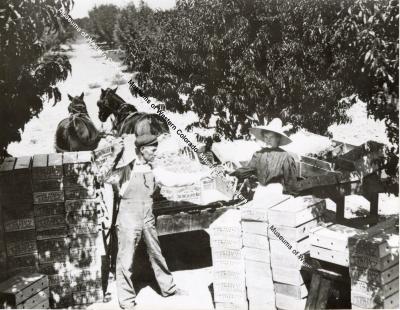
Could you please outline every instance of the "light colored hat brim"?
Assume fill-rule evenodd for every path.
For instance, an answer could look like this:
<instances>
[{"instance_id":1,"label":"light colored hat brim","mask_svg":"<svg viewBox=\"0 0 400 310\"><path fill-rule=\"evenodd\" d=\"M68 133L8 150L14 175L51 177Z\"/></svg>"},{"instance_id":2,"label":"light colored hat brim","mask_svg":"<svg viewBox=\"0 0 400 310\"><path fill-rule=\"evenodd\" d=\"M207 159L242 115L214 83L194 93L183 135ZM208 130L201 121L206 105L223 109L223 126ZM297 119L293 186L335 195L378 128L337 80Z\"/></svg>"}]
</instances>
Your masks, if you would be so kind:
<instances>
[{"instance_id":1,"label":"light colored hat brim","mask_svg":"<svg viewBox=\"0 0 400 310\"><path fill-rule=\"evenodd\" d=\"M272 132L279 135L281 137L280 142L280 146L286 145L291 143L292 141L287 135L282 132L279 132L274 130L263 128L256 127L252 127L251 129L250 127L250 133L254 135L258 140L264 141L264 139L263 134L266 132Z\"/></svg>"},{"instance_id":2,"label":"light colored hat brim","mask_svg":"<svg viewBox=\"0 0 400 310\"><path fill-rule=\"evenodd\" d=\"M137 158L135 142L136 139L135 134L129 134L123 139L124 141L124 147L123 151L122 156L118 162L116 168L120 168L125 166L132 162L133 160Z\"/></svg>"}]
</instances>

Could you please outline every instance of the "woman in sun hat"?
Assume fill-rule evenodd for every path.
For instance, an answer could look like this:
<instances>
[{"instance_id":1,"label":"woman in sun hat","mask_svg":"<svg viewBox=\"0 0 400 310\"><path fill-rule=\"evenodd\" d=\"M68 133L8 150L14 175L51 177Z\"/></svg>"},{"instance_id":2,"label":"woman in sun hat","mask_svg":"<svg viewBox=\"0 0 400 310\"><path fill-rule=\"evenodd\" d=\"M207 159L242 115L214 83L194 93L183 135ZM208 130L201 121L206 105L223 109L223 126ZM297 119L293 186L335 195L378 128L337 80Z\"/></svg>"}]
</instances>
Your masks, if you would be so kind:
<instances>
[{"instance_id":1,"label":"woman in sun hat","mask_svg":"<svg viewBox=\"0 0 400 310\"><path fill-rule=\"evenodd\" d=\"M275 118L266 126L258 126L250 128L250 132L257 139L265 143L265 147L255 153L247 166L236 170L233 175L240 177L251 174L256 174L259 184L255 192L253 200L253 205L264 204L265 206L266 200L276 196L279 200L279 195L284 191L288 193L292 192L297 179L297 170L294 157L280 147L293 142L285 133L283 129L282 122L279 118Z\"/></svg>"}]
</instances>

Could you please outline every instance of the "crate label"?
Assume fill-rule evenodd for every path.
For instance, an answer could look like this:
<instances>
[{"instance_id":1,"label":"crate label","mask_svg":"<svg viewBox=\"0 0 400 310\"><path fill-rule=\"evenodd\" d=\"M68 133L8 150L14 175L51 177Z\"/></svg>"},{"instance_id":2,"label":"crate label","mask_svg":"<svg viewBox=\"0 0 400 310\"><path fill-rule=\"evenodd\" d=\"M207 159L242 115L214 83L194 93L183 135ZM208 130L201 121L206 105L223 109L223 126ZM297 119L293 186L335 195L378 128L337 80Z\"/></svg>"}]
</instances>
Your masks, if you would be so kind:
<instances>
[{"instance_id":1,"label":"crate label","mask_svg":"<svg viewBox=\"0 0 400 310\"><path fill-rule=\"evenodd\" d=\"M60 179L42 179L34 180L32 183L32 188L33 192L39 192L54 191L63 190L63 185L61 177Z\"/></svg>"},{"instance_id":2,"label":"crate label","mask_svg":"<svg viewBox=\"0 0 400 310\"><path fill-rule=\"evenodd\" d=\"M16 256L26 254L33 253L37 251L37 247L36 240L26 240L28 241L12 242L7 242L6 247L8 256Z\"/></svg>"},{"instance_id":3,"label":"crate label","mask_svg":"<svg viewBox=\"0 0 400 310\"><path fill-rule=\"evenodd\" d=\"M41 240L36 243L40 252L51 251L63 251L68 249L69 242L69 238L58 238L56 239Z\"/></svg>"},{"instance_id":4,"label":"crate label","mask_svg":"<svg viewBox=\"0 0 400 310\"><path fill-rule=\"evenodd\" d=\"M23 219L19 219L8 221L4 223L4 231L7 232L20 231L24 230L35 229L35 225L34 218L25 218Z\"/></svg>"},{"instance_id":5,"label":"crate label","mask_svg":"<svg viewBox=\"0 0 400 310\"><path fill-rule=\"evenodd\" d=\"M66 216L66 219L67 223L72 224L77 224L89 221L97 222L97 210L84 210L80 212L74 211L76 212L68 212Z\"/></svg>"},{"instance_id":6,"label":"crate label","mask_svg":"<svg viewBox=\"0 0 400 310\"><path fill-rule=\"evenodd\" d=\"M97 203L95 200L91 199L84 199L82 200L66 200L65 203L65 211L68 212L74 211L93 210L97 210Z\"/></svg>"},{"instance_id":7,"label":"crate label","mask_svg":"<svg viewBox=\"0 0 400 310\"><path fill-rule=\"evenodd\" d=\"M64 201L64 192L62 191L53 191L49 192L38 192L33 194L34 203L37 204L52 202L60 202Z\"/></svg>"},{"instance_id":8,"label":"crate label","mask_svg":"<svg viewBox=\"0 0 400 310\"><path fill-rule=\"evenodd\" d=\"M65 191L65 196L66 200L83 199L91 198L95 198L96 196L96 192L95 188L91 187L89 188L66 188Z\"/></svg>"},{"instance_id":9,"label":"crate label","mask_svg":"<svg viewBox=\"0 0 400 310\"><path fill-rule=\"evenodd\" d=\"M64 216L58 215L54 215L56 216L52 216L36 217L35 219L36 225L36 229L37 231L48 230L56 228L58 228L66 226L66 224Z\"/></svg>"},{"instance_id":10,"label":"crate label","mask_svg":"<svg viewBox=\"0 0 400 310\"><path fill-rule=\"evenodd\" d=\"M98 240L99 236L99 234L95 233L93 234L81 235L77 238L72 238L70 241L70 247L71 249L76 248L86 248L95 247L96 245L96 241Z\"/></svg>"},{"instance_id":11,"label":"crate label","mask_svg":"<svg viewBox=\"0 0 400 310\"><path fill-rule=\"evenodd\" d=\"M76 235L83 234L87 234L96 233L99 229L96 223L89 222L84 225L71 225L69 228L69 232L71 235L78 234Z\"/></svg>"},{"instance_id":12,"label":"crate label","mask_svg":"<svg viewBox=\"0 0 400 310\"><path fill-rule=\"evenodd\" d=\"M63 170L61 165L59 166L37 167L33 167L32 170L32 177L34 180L37 179L59 178L61 178L63 174Z\"/></svg>"},{"instance_id":13,"label":"crate label","mask_svg":"<svg viewBox=\"0 0 400 310\"><path fill-rule=\"evenodd\" d=\"M212 255L213 261L222 259L223 260L227 259L230 260L242 260L243 257L242 252L240 249L235 250L231 249L223 249L219 250L217 249L213 249L212 251Z\"/></svg>"},{"instance_id":14,"label":"crate label","mask_svg":"<svg viewBox=\"0 0 400 310\"><path fill-rule=\"evenodd\" d=\"M58 238L66 237L68 233L67 227L65 225L64 227L51 229L49 230L37 231L37 232L36 236L37 240L44 240Z\"/></svg>"},{"instance_id":15,"label":"crate label","mask_svg":"<svg viewBox=\"0 0 400 310\"><path fill-rule=\"evenodd\" d=\"M34 205L34 213L35 217L47 216L56 215L64 215L65 211L64 202L58 202L54 203L38 204Z\"/></svg>"}]
</instances>

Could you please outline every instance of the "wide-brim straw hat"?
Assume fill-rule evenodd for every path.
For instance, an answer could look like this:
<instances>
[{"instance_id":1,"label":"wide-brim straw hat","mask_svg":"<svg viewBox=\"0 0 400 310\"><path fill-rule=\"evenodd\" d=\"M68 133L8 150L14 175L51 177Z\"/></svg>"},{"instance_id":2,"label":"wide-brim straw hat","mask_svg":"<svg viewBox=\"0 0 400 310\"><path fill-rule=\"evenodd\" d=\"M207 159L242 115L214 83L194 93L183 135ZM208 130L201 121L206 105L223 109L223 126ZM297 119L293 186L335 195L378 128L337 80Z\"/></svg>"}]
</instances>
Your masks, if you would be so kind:
<instances>
[{"instance_id":1,"label":"wide-brim straw hat","mask_svg":"<svg viewBox=\"0 0 400 310\"><path fill-rule=\"evenodd\" d=\"M250 128L250 133L254 135L258 140L264 141L263 133L268 132L272 132L277 134L281 137L279 146L286 145L292 142L292 140L285 134L284 129L282 125L282 121L278 118L274 118L268 125L258 126Z\"/></svg>"}]
</instances>

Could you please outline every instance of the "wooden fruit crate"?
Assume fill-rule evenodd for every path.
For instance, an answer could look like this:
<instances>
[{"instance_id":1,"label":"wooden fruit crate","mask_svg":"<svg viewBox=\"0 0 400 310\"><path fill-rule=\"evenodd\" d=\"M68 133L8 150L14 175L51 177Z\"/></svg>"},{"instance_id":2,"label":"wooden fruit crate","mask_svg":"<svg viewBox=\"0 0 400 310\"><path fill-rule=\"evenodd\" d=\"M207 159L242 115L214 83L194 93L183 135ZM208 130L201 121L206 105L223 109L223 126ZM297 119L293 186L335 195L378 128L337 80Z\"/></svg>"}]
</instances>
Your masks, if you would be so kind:
<instances>
[{"instance_id":1,"label":"wooden fruit crate","mask_svg":"<svg viewBox=\"0 0 400 310\"><path fill-rule=\"evenodd\" d=\"M319 199L310 195L308 196L302 196L287 200L269 209L268 210L268 219L270 225L279 225L292 227L296 227L301 225L312 220L321 216L326 207L325 200Z\"/></svg>"},{"instance_id":2,"label":"wooden fruit crate","mask_svg":"<svg viewBox=\"0 0 400 310\"><path fill-rule=\"evenodd\" d=\"M308 296L308 290L306 286L307 285L293 285L282 283L275 282L274 284L275 292L278 294L280 294L292 297L299 299L304 298Z\"/></svg>"},{"instance_id":3,"label":"wooden fruit crate","mask_svg":"<svg viewBox=\"0 0 400 310\"><path fill-rule=\"evenodd\" d=\"M63 157L61 153L55 153L51 154L41 154L33 156L32 175L32 179L34 183L38 180L45 180L54 179L59 180L63 177L62 160Z\"/></svg>"},{"instance_id":4,"label":"wooden fruit crate","mask_svg":"<svg viewBox=\"0 0 400 310\"><path fill-rule=\"evenodd\" d=\"M0 200L5 207L13 208L16 203L32 203L32 187L30 178L31 162L31 157L25 156L26 157L10 158L6 158L0 166Z\"/></svg>"},{"instance_id":5,"label":"wooden fruit crate","mask_svg":"<svg viewBox=\"0 0 400 310\"><path fill-rule=\"evenodd\" d=\"M44 290L48 287L48 280L47 276L41 274L35 273L21 273L1 283L0 284L0 304L5 308L22 308L17 306L23 304L33 296ZM26 304L30 308L35 305L31 300ZM40 299L40 303L43 302L41 294L38 299Z\"/></svg>"}]
</instances>

